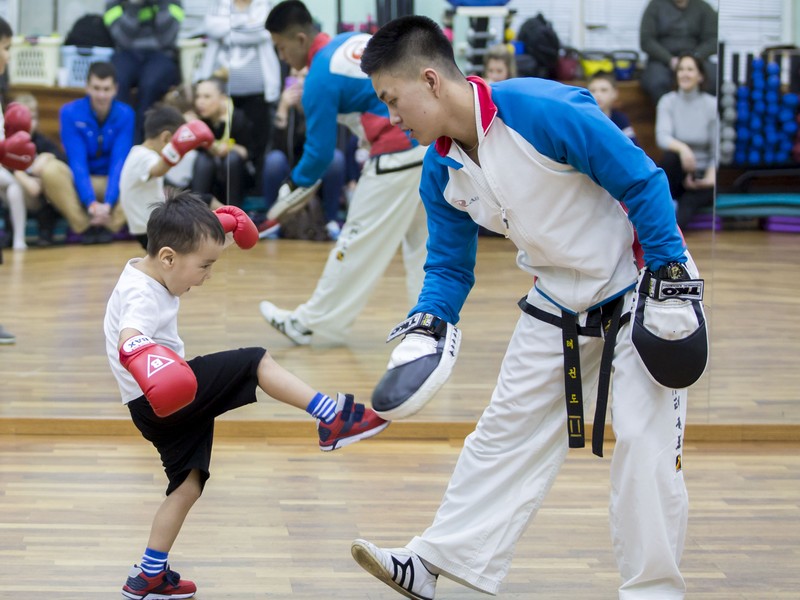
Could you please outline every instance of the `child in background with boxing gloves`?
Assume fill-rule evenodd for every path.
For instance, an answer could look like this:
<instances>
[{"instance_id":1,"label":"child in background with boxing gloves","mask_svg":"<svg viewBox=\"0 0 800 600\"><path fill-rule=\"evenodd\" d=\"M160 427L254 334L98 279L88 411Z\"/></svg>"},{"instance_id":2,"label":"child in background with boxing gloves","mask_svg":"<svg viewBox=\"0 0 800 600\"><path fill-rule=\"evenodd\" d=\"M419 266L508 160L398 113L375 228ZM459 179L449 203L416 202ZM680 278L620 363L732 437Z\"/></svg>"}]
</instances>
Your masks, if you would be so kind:
<instances>
[{"instance_id":1,"label":"child in background with boxing gloves","mask_svg":"<svg viewBox=\"0 0 800 600\"><path fill-rule=\"evenodd\" d=\"M147 224L148 250L146 257L130 259L112 293L107 306L104 323L108 360L134 424L159 452L168 479L167 496L156 513L142 561L132 568L121 594L129 599L193 597L197 587L168 568L168 554L192 505L198 500L208 479L215 418L228 411L256 401L256 386L277 400L302 409L317 419L321 450L333 450L379 433L389 424L369 409L355 403L351 395L340 394L334 399L315 390L276 363L265 349L254 347L225 351L184 360L184 345L176 330L180 296L208 279L229 238L242 248L251 248L259 241L256 226L240 208L226 205L213 212L194 192L168 192L165 202L153 209Z\"/></svg>"},{"instance_id":2,"label":"child in background with boxing gloves","mask_svg":"<svg viewBox=\"0 0 800 600\"><path fill-rule=\"evenodd\" d=\"M183 115L175 108L164 105L157 105L145 113L144 130L145 139L142 144L133 146L125 160L120 177L120 200L127 219L129 232L147 249L147 238L146 231L148 218L153 208L164 201L164 177L187 153L197 148L208 148L214 141L214 135L203 121L193 119L187 123ZM215 209L224 206L210 195L204 195L202 199L207 200L210 208Z\"/></svg>"},{"instance_id":3,"label":"child in background with boxing gloves","mask_svg":"<svg viewBox=\"0 0 800 600\"><path fill-rule=\"evenodd\" d=\"M14 230L14 249L25 249L25 225L26 215L23 190L9 170L26 169L30 167L35 156L35 147L30 139L30 135L24 131L19 131L9 136L5 136L5 126L2 110L0 110L0 165L5 168L0 168L0 194L8 203L11 210ZM13 36L13 32L8 22L0 16L0 76L4 73L10 57L10 48ZM15 336L6 330L0 324L0 345L13 344L16 340ZM2 263L2 250L0 245L0 263Z\"/></svg>"},{"instance_id":4,"label":"child in background with boxing gloves","mask_svg":"<svg viewBox=\"0 0 800 600\"><path fill-rule=\"evenodd\" d=\"M13 233L13 250L27 250L26 235L27 214L29 207L24 191L20 183L13 174L18 171L24 171L30 167L36 155L36 149L31 139L30 133L32 121L30 110L26 106L16 103L11 103L6 108L3 118L3 134L0 149L0 163L4 168L0 170L0 192L8 205Z\"/></svg>"},{"instance_id":5,"label":"child in background with boxing gloves","mask_svg":"<svg viewBox=\"0 0 800 600\"><path fill-rule=\"evenodd\" d=\"M27 213L23 189L11 173L16 170L24 170L30 167L36 155L35 147L30 138L31 122L31 114L27 107L12 102L6 107L5 114L0 109L0 166L0 195L8 207L13 231L13 250L23 250L27 248L25 237ZM0 74L4 73L9 61L13 32L8 22L0 17Z\"/></svg>"}]
</instances>

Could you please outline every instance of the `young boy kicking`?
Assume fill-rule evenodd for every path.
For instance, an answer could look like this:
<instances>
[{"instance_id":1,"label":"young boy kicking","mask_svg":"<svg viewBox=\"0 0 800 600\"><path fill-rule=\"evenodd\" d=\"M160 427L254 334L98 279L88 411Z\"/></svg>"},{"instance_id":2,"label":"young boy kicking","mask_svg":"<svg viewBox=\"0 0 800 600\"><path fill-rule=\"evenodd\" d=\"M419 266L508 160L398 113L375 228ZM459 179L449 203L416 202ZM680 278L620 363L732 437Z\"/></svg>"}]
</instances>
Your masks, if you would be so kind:
<instances>
[{"instance_id":1,"label":"young boy kicking","mask_svg":"<svg viewBox=\"0 0 800 600\"><path fill-rule=\"evenodd\" d=\"M198 500L209 477L215 418L223 413L256 401L256 386L277 400L305 410L318 420L320 450L329 451L379 433L389 424L348 395L340 394L334 399L317 391L277 364L264 348L239 348L184 360L184 344L178 334L177 321L180 296L207 281L230 236L241 248L251 248L258 240L258 232L249 217L239 208L227 205L213 212L197 195L186 191L167 195L166 201L152 210L147 225L147 256L128 261L108 302L104 323L108 360L134 424L158 450L169 482L165 499L156 513L141 563L132 568L121 593L126 598L144 600L193 597L197 586L170 569L167 556L191 507Z\"/></svg>"}]
</instances>

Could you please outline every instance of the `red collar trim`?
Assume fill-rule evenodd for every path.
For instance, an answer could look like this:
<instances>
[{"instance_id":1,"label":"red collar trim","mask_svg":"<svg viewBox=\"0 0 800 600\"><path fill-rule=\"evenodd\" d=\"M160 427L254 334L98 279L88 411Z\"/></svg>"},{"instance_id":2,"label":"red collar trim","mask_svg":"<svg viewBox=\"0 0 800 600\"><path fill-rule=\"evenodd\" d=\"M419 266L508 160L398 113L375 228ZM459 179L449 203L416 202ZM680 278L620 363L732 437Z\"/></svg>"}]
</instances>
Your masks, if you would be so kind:
<instances>
[{"instance_id":1,"label":"red collar trim","mask_svg":"<svg viewBox=\"0 0 800 600\"><path fill-rule=\"evenodd\" d=\"M331 38L328 34L321 32L315 36L310 47L307 62L308 65L310 65L314 57L318 51L330 42Z\"/></svg>"},{"instance_id":2,"label":"red collar trim","mask_svg":"<svg viewBox=\"0 0 800 600\"><path fill-rule=\"evenodd\" d=\"M497 113L497 108L491 98L491 88L483 79L477 76L468 76L466 80L473 84L474 94L477 94L480 115L480 119L482 130L482 136L479 134L479 140L484 137L492 123ZM453 139L447 136L443 136L438 138L435 144L436 151L442 156L446 156L452 147Z\"/></svg>"}]
</instances>

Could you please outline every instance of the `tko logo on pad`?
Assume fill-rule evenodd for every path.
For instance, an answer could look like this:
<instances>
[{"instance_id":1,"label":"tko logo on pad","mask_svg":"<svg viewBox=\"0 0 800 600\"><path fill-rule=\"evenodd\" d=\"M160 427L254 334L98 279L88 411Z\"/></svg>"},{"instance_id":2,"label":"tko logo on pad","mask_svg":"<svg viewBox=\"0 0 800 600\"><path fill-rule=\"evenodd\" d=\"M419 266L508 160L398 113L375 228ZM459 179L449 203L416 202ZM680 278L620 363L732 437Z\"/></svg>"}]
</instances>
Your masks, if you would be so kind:
<instances>
[{"instance_id":1,"label":"tko logo on pad","mask_svg":"<svg viewBox=\"0 0 800 600\"><path fill-rule=\"evenodd\" d=\"M655 289L651 291L650 296L657 300L680 299L701 301L703 299L704 285L704 280L700 279L694 280L680 280L676 281L662 280L652 280L650 285L654 284Z\"/></svg>"}]
</instances>

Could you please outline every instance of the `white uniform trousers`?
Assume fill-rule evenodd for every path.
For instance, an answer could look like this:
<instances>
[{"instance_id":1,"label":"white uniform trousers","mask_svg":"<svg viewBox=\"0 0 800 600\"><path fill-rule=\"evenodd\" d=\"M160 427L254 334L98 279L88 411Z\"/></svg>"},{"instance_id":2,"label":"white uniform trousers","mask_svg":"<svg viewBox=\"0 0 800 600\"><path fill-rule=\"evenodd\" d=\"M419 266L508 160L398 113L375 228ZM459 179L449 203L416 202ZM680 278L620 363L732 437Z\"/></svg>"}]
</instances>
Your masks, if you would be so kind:
<instances>
[{"instance_id":1,"label":"white uniform trousers","mask_svg":"<svg viewBox=\"0 0 800 600\"><path fill-rule=\"evenodd\" d=\"M322 337L342 341L367 302L370 294L400 247L405 265L408 305L400 312L399 319L416 303L422 287L426 255L427 231L426 214L419 195L421 165L378 174L377 165L420 163L426 149L421 146L411 150L367 162L354 192L340 236L329 255L322 274L310 299L296 308L292 315L301 326L313 331L315 339Z\"/></svg>"},{"instance_id":2,"label":"white uniform trousers","mask_svg":"<svg viewBox=\"0 0 800 600\"><path fill-rule=\"evenodd\" d=\"M561 329L522 313L511 339L490 404L483 413L474 432L468 436L433 524L420 536L413 539L407 546L442 571L442 575L484 592L496 594L509 570L515 544L539 509L566 456L568 447ZM623 583L618 592L621 600L672 600L684 597L685 587L679 568L687 524L688 499L680 464L686 408L686 391L662 388L650 379L632 347L629 322L620 328L615 349L610 401L616 443L611 464L610 526L613 544ZM603 339L580 336L580 358L585 404L594 404L588 397L596 387ZM527 302L554 315L559 311L532 289ZM632 306L633 290L625 296L626 310ZM565 522L563 544L569 544L569 526ZM589 445L572 452L590 452ZM582 326L587 316L585 312L578 317ZM604 468L599 457L597 467Z\"/></svg>"}]
</instances>

